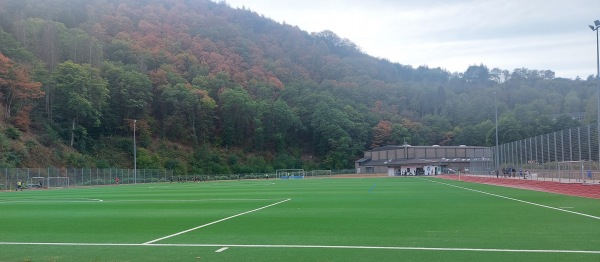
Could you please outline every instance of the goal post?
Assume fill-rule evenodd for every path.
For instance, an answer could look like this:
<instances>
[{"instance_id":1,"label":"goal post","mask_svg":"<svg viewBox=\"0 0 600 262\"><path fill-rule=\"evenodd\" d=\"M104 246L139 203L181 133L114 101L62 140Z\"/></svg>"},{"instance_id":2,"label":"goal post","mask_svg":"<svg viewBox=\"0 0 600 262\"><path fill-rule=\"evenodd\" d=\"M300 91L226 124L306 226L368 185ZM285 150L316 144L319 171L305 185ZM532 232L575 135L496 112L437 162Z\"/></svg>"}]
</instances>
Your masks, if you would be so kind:
<instances>
[{"instance_id":1,"label":"goal post","mask_svg":"<svg viewBox=\"0 0 600 262\"><path fill-rule=\"evenodd\" d=\"M69 187L69 177L48 177L47 180L47 188L60 188Z\"/></svg>"},{"instance_id":2,"label":"goal post","mask_svg":"<svg viewBox=\"0 0 600 262\"><path fill-rule=\"evenodd\" d=\"M594 170L591 165L591 161L580 160L578 161L562 161L557 163L558 175L558 179L560 183L575 183L590 184L594 184L598 172L594 172Z\"/></svg>"},{"instance_id":3,"label":"goal post","mask_svg":"<svg viewBox=\"0 0 600 262\"><path fill-rule=\"evenodd\" d=\"M300 179L305 178L306 173L304 169L278 169L280 170L276 170L276 178L283 179Z\"/></svg>"}]
</instances>

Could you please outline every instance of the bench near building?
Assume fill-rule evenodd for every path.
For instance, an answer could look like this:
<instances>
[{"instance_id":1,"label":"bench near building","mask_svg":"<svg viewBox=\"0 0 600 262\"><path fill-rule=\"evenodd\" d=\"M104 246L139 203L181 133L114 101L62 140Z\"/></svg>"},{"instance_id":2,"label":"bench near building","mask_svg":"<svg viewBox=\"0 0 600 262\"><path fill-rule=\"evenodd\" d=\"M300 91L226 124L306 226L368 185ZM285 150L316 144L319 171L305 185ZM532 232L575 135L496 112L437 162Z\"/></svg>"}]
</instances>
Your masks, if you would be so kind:
<instances>
[{"instance_id":1,"label":"bench near building","mask_svg":"<svg viewBox=\"0 0 600 262\"><path fill-rule=\"evenodd\" d=\"M491 167L492 156L492 152L491 148L487 147L467 146L463 145L457 146L419 146L403 145L401 146L384 146L373 149L364 153L364 157L355 162L356 174L363 174L386 173L390 176L413 175L435 175L445 173L464 172L468 172L474 162L478 162L477 167ZM492 170L477 170L480 171L490 172Z\"/></svg>"}]
</instances>

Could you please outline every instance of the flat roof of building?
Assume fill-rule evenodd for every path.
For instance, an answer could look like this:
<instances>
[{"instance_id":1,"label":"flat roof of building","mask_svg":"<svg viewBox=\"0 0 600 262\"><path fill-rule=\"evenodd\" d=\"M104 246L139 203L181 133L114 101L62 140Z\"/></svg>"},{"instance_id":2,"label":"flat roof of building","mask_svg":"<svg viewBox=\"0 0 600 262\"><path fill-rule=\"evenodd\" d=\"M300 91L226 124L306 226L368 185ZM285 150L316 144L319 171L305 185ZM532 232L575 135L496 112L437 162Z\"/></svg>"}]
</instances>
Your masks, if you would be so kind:
<instances>
[{"instance_id":1,"label":"flat roof of building","mask_svg":"<svg viewBox=\"0 0 600 262\"><path fill-rule=\"evenodd\" d=\"M473 149L485 149L490 147L480 146L468 146L464 145L452 146L442 146L436 145L426 146L422 146L402 145L388 145L386 146L378 147L367 151L380 151L397 149L404 148L444 148L449 149L447 148Z\"/></svg>"},{"instance_id":2,"label":"flat roof of building","mask_svg":"<svg viewBox=\"0 0 600 262\"><path fill-rule=\"evenodd\" d=\"M423 165L427 164L440 165L446 165L452 163L468 163L472 161L492 161L492 158L454 158L450 159L446 158L436 159L412 158L408 159L400 159L378 160L371 160L370 158L366 159L364 158L355 162L365 166L388 166L411 165L416 164Z\"/></svg>"}]
</instances>

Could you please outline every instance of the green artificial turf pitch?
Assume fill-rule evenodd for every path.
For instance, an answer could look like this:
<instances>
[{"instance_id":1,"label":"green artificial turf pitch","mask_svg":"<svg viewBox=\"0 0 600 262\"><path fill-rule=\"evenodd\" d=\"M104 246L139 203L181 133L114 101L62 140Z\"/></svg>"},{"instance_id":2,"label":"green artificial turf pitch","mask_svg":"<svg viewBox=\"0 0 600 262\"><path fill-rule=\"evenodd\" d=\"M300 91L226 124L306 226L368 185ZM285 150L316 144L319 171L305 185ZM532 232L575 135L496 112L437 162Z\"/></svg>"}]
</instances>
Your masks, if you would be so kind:
<instances>
[{"instance_id":1,"label":"green artificial turf pitch","mask_svg":"<svg viewBox=\"0 0 600 262\"><path fill-rule=\"evenodd\" d=\"M49 190L33 190L0 192L0 261L508 261L600 261L600 200L446 180L430 177L403 177L399 178L331 178L288 180L258 180L188 183L145 184Z\"/></svg>"}]
</instances>

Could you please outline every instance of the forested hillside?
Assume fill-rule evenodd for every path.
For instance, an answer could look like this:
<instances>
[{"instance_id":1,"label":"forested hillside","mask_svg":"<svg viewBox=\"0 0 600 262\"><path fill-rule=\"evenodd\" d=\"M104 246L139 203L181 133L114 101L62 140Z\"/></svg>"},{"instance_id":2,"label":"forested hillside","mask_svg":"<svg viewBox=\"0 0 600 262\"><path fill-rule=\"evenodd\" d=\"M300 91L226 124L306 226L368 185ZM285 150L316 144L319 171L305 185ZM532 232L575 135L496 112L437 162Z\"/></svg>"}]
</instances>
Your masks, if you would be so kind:
<instances>
[{"instance_id":1,"label":"forested hillside","mask_svg":"<svg viewBox=\"0 0 600 262\"><path fill-rule=\"evenodd\" d=\"M233 9L223 2L217 3L206 0L136 0L124 1L102 0L0 0L0 167L133 167L133 132L135 124L137 148L137 168L168 168L182 174L204 174L266 172L281 168L332 169L351 168L364 150L383 145L408 143L414 145L466 145L489 146L494 144L495 104L498 108L499 141L503 143L584 124L596 119L596 95L594 77L573 80L556 78L551 70L487 68L484 64L470 66L460 73L424 66L415 67L369 56L350 40L341 38L331 31L309 33L297 27L279 23L246 9ZM565 114L584 112L587 119L580 123Z\"/></svg>"}]
</instances>

